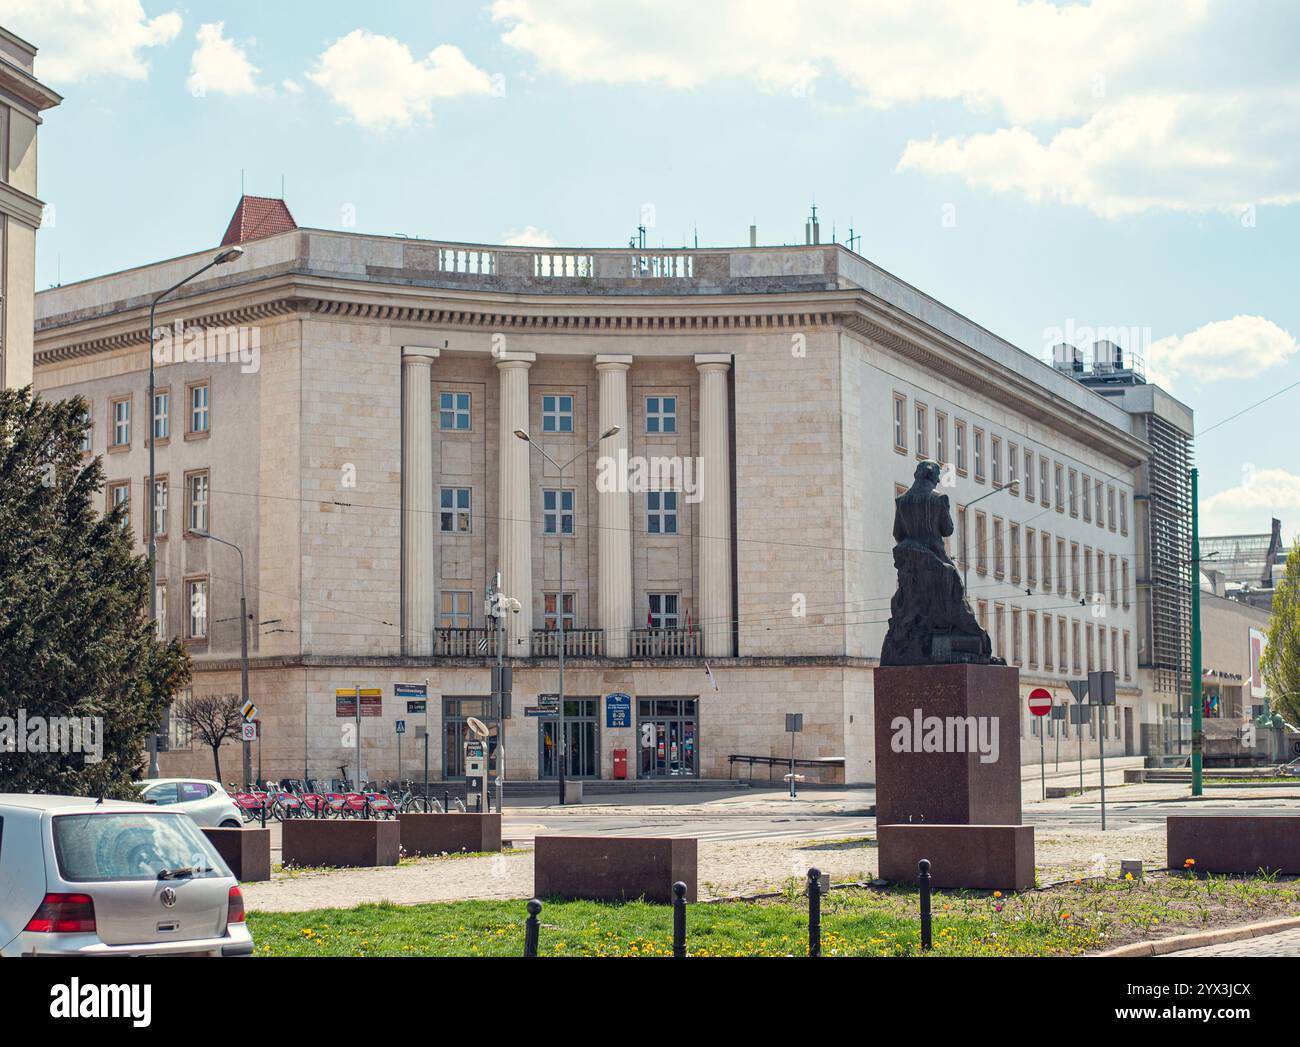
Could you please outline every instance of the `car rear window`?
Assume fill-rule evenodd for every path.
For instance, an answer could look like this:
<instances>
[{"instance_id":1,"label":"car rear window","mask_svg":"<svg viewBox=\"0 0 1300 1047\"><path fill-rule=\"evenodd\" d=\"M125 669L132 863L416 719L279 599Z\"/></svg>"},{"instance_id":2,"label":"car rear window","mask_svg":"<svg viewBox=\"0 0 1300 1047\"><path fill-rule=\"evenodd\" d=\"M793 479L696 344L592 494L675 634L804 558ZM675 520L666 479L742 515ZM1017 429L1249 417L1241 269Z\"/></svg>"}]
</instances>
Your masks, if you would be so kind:
<instances>
[{"instance_id":1,"label":"car rear window","mask_svg":"<svg viewBox=\"0 0 1300 1047\"><path fill-rule=\"evenodd\" d=\"M185 782L179 785L180 802L189 802L204 799L209 795L210 790L207 785L200 783Z\"/></svg>"},{"instance_id":2,"label":"car rear window","mask_svg":"<svg viewBox=\"0 0 1300 1047\"><path fill-rule=\"evenodd\" d=\"M128 813L110 813L57 815L53 820L53 840L60 873L64 880L74 882L157 879L160 872L190 869L195 876L221 876L227 874L221 859L188 816L148 812Z\"/></svg>"}]
</instances>

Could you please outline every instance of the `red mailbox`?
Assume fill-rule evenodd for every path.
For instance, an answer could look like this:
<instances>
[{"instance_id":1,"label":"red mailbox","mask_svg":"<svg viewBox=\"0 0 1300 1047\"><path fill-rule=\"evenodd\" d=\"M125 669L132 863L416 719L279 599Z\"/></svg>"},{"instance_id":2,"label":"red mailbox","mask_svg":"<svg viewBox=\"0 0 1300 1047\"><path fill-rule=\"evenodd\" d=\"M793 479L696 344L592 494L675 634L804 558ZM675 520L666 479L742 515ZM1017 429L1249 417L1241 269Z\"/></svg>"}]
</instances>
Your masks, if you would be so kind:
<instances>
[{"instance_id":1,"label":"red mailbox","mask_svg":"<svg viewBox=\"0 0 1300 1047\"><path fill-rule=\"evenodd\" d=\"M613 775L614 779L621 780L627 778L628 764L628 749L613 749Z\"/></svg>"}]
</instances>

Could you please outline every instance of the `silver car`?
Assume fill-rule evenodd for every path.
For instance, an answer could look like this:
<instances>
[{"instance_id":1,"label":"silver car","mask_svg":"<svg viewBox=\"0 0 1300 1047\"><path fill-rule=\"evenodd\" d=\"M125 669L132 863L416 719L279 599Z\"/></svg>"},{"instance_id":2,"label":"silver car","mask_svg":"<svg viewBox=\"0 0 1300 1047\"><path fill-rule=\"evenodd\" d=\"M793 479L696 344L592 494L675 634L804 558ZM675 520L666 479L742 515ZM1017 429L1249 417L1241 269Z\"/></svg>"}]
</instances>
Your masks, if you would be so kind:
<instances>
[{"instance_id":1,"label":"silver car","mask_svg":"<svg viewBox=\"0 0 1300 1047\"><path fill-rule=\"evenodd\" d=\"M253 942L245 922L242 894L229 868L189 816L148 805L63 796L0 794L0 939L0 956L206 955L231 956L252 954Z\"/></svg>"},{"instance_id":2,"label":"silver car","mask_svg":"<svg viewBox=\"0 0 1300 1047\"><path fill-rule=\"evenodd\" d=\"M144 802L157 806L167 806L190 816L200 827L240 828L243 823L240 811L230 796L216 781L188 778L165 778L140 781L135 784L141 788Z\"/></svg>"}]
</instances>

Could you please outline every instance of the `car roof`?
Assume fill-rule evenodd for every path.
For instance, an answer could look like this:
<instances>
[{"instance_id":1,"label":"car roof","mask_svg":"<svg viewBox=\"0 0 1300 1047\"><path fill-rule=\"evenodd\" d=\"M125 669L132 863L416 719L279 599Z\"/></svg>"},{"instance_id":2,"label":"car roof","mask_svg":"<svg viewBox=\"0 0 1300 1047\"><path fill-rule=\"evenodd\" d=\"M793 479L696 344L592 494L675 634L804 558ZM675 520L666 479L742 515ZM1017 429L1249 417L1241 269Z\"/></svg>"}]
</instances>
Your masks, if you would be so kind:
<instances>
[{"instance_id":1,"label":"car roof","mask_svg":"<svg viewBox=\"0 0 1300 1047\"><path fill-rule=\"evenodd\" d=\"M144 788L160 784L181 783L197 783L204 784L221 788L218 783L213 780L194 777L172 777L168 778L163 778L145 779L134 782L138 786Z\"/></svg>"},{"instance_id":2,"label":"car roof","mask_svg":"<svg viewBox=\"0 0 1300 1047\"><path fill-rule=\"evenodd\" d=\"M158 807L139 803L106 799L101 802L93 797L88 797L46 794L0 794L0 807L19 808L38 811L49 811L60 812L91 808L119 811L158 812Z\"/></svg>"}]
</instances>

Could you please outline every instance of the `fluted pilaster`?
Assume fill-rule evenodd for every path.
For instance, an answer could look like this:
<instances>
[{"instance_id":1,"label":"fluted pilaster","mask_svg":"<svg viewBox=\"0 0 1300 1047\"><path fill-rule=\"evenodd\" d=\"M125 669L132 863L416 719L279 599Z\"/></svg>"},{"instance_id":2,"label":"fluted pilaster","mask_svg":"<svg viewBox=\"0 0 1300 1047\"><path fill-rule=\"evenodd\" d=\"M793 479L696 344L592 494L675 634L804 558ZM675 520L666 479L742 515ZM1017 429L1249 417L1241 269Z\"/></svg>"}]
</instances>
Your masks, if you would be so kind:
<instances>
[{"instance_id":1,"label":"fluted pilaster","mask_svg":"<svg viewBox=\"0 0 1300 1047\"><path fill-rule=\"evenodd\" d=\"M629 653L629 630L633 624L630 495L626 482L606 483L598 489L598 589L600 626L604 632L605 653L611 657L626 657ZM620 426L619 434L601 442L599 455L612 460L616 468L600 470L604 476L626 481L624 466L628 448L628 393L627 376L633 357L601 355L594 361L599 374L599 433L607 432L612 426Z\"/></svg>"},{"instance_id":2,"label":"fluted pilaster","mask_svg":"<svg viewBox=\"0 0 1300 1047\"><path fill-rule=\"evenodd\" d=\"M533 579L531 549L531 486L529 445L514 435L516 430L529 431L529 369L536 358L534 353L511 353L496 361L500 380L500 428L498 449L499 493L498 560L502 577L502 589L507 595L520 601L521 612L507 616L507 653L516 656L529 656L533 607Z\"/></svg>"},{"instance_id":3,"label":"fluted pilaster","mask_svg":"<svg viewBox=\"0 0 1300 1047\"><path fill-rule=\"evenodd\" d=\"M724 354L701 354L694 357L700 376L700 444L702 461L699 551L700 574L699 613L705 657L723 657L732 655L732 547L730 469L730 429L728 383L731 356Z\"/></svg>"},{"instance_id":4,"label":"fluted pilaster","mask_svg":"<svg viewBox=\"0 0 1300 1047\"><path fill-rule=\"evenodd\" d=\"M432 362L439 354L436 348L405 346L402 350L403 423L402 428L402 645L404 653L418 656L431 654L434 619L434 495L432 453Z\"/></svg>"}]
</instances>

